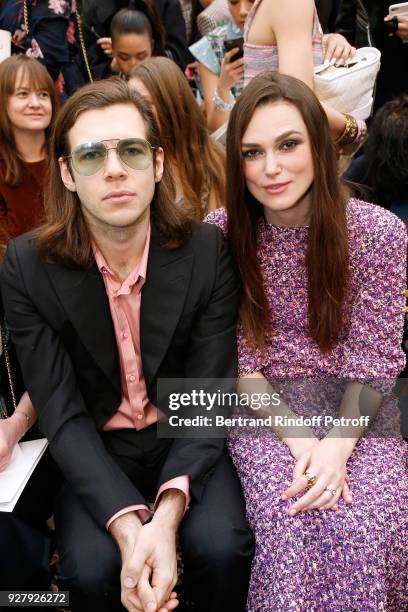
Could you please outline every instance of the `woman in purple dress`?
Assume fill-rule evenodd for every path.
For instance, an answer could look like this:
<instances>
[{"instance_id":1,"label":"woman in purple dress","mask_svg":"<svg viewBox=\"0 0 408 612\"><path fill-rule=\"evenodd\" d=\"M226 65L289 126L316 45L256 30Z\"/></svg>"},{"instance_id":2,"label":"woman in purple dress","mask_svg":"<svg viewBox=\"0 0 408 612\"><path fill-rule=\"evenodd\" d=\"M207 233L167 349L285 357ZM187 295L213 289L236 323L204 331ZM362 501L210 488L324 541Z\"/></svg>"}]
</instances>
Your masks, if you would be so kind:
<instances>
[{"instance_id":1,"label":"woman in purple dress","mask_svg":"<svg viewBox=\"0 0 408 612\"><path fill-rule=\"evenodd\" d=\"M337 159L326 116L314 93L299 80L271 72L255 77L244 91L231 114L227 140L227 208L212 213L207 220L223 227L241 272L243 291L238 337L241 391L279 393L280 405L264 407L255 414L257 421L243 421L229 432L229 449L244 488L248 519L257 540L247 607L251 612L301 612L401 611L408 608L408 447L400 435L398 406L392 392L393 382L405 363L401 345L404 318L407 233L403 223L387 210L349 198L337 177ZM259 417L270 417L263 426Z\"/></svg>"}]
</instances>

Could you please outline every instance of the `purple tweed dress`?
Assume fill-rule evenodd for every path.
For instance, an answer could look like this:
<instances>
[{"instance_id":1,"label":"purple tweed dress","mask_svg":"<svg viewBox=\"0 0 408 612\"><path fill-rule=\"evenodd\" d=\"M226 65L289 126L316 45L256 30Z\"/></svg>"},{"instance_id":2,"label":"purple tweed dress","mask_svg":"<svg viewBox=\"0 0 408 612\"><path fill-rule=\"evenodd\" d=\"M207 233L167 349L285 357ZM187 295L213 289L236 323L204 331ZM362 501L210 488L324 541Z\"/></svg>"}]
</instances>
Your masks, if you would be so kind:
<instances>
[{"instance_id":1,"label":"purple tweed dress","mask_svg":"<svg viewBox=\"0 0 408 612\"><path fill-rule=\"evenodd\" d=\"M243 486L249 523L255 535L256 543L247 606L249 612L402 612L408 610L408 446L399 433L399 411L393 395L388 395L379 408L377 419L365 436L360 439L347 464L353 498L352 505L347 505L340 498L338 511L308 511L289 517L285 511L291 502L281 500L280 495L291 481L294 461L287 446L272 432L268 435L244 435L242 430L229 432L229 450ZM392 381L404 366L404 357L400 348L404 318L407 233L404 224L389 212L365 202L350 199L347 210L351 269L349 291L351 305L348 329L330 354L322 354L307 334L307 282L305 270L305 255L308 238L308 227L282 228L259 221L258 240L258 255L273 322L273 333L268 339L268 351L264 358L250 350L239 326L238 335L240 376L260 369L269 381L277 378L312 379L325 381L320 405L326 414L338 415L340 397L328 381L333 378ZM310 415L310 398L306 392L292 395L291 409L300 415ZM219 209L207 217L207 221L226 229L226 210ZM326 431L314 430L321 438Z\"/></svg>"}]
</instances>

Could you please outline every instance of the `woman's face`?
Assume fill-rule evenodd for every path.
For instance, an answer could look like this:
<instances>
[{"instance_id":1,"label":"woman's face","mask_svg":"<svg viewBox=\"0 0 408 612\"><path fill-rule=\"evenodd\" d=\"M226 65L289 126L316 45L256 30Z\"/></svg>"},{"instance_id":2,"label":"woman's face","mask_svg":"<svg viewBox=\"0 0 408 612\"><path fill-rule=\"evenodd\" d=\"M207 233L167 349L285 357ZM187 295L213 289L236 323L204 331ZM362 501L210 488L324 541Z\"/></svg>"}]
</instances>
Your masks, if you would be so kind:
<instances>
[{"instance_id":1,"label":"woman's face","mask_svg":"<svg viewBox=\"0 0 408 612\"><path fill-rule=\"evenodd\" d=\"M148 58L152 57L153 51L153 42L148 33L146 32L142 34L137 34L133 33L117 36L112 47L112 54L116 61L120 71L128 76L132 68Z\"/></svg>"},{"instance_id":2,"label":"woman's face","mask_svg":"<svg viewBox=\"0 0 408 612\"><path fill-rule=\"evenodd\" d=\"M34 87L30 82L28 75L21 69L18 70L13 93L9 97L7 103L7 112L9 120L15 130L30 131L37 131L44 130L49 126L52 115L52 105L50 96L47 89Z\"/></svg>"},{"instance_id":3,"label":"woman's face","mask_svg":"<svg viewBox=\"0 0 408 612\"><path fill-rule=\"evenodd\" d=\"M228 4L231 15L233 19L239 28L243 31L246 18L249 12L252 7L254 0L228 0Z\"/></svg>"},{"instance_id":4,"label":"woman's face","mask_svg":"<svg viewBox=\"0 0 408 612\"><path fill-rule=\"evenodd\" d=\"M306 126L298 109L288 102L280 101L261 106L256 109L243 136L241 146L243 161L243 170L249 192L263 205L265 217L268 223L289 227L308 224L311 195L310 191L314 178L314 168L310 141Z\"/></svg>"}]
</instances>

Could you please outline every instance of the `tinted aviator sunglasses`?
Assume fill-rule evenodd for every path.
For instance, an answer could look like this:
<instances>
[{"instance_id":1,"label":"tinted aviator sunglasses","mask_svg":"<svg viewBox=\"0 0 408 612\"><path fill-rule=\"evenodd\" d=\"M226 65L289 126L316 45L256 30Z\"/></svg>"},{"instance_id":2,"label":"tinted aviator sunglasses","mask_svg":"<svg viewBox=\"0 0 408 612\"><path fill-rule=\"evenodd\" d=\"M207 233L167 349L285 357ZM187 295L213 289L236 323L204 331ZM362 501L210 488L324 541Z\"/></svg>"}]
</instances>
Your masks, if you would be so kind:
<instances>
[{"instance_id":1,"label":"tinted aviator sunglasses","mask_svg":"<svg viewBox=\"0 0 408 612\"><path fill-rule=\"evenodd\" d=\"M118 140L116 146L108 146L104 143L111 143L117 139L106 141L88 142L80 144L72 150L71 155L63 156L63 159L71 159L72 166L80 175L89 176L99 171L103 166L107 157L109 150L116 149L118 155L121 161L130 168L137 170L144 170L148 168L153 158L153 150L158 148L152 146L147 140L140 138L129 138Z\"/></svg>"}]
</instances>

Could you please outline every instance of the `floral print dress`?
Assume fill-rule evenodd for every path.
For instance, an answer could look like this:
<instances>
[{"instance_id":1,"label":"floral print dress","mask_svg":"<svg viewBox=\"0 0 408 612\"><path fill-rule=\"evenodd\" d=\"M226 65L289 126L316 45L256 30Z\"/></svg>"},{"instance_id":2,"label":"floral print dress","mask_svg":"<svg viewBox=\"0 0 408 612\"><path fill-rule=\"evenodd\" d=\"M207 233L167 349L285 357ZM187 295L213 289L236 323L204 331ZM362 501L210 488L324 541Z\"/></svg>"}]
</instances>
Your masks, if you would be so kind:
<instances>
[{"instance_id":1,"label":"floral print dress","mask_svg":"<svg viewBox=\"0 0 408 612\"><path fill-rule=\"evenodd\" d=\"M71 59L77 53L76 38L76 24L75 20L76 0L27 0L29 30L27 33L24 21L24 0L5 0L0 6L0 28L12 33L12 53L23 53L41 62L47 69L55 83L59 92L69 94L81 84L83 80L77 70L73 70Z\"/></svg>"}]
</instances>

